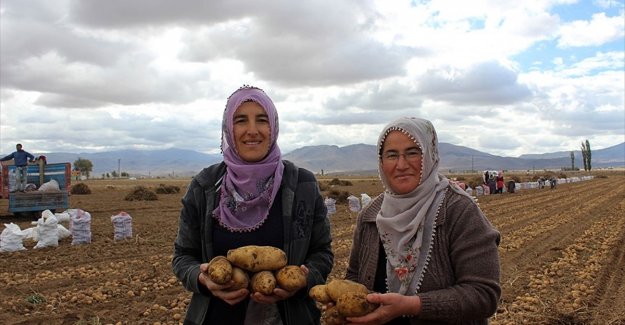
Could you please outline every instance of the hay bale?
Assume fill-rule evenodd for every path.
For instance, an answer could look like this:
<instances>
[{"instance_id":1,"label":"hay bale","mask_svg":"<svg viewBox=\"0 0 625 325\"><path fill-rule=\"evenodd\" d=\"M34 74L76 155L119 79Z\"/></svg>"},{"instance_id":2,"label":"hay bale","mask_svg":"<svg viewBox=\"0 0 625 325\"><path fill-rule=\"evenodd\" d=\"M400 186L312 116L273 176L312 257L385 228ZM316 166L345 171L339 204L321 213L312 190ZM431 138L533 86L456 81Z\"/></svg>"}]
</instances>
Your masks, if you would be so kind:
<instances>
[{"instance_id":1,"label":"hay bale","mask_svg":"<svg viewBox=\"0 0 625 325\"><path fill-rule=\"evenodd\" d=\"M158 196L154 192L143 186L135 186L135 187L132 192L126 195L125 200L128 201L147 201L158 200Z\"/></svg>"},{"instance_id":2,"label":"hay bale","mask_svg":"<svg viewBox=\"0 0 625 325\"><path fill-rule=\"evenodd\" d=\"M90 189L86 184L82 183L79 183L72 186L70 192L72 194L82 195L91 194L91 190Z\"/></svg>"},{"instance_id":3,"label":"hay bale","mask_svg":"<svg viewBox=\"0 0 625 325\"><path fill-rule=\"evenodd\" d=\"M156 191L157 194L175 194L180 192L180 187L171 185L160 184Z\"/></svg>"}]
</instances>

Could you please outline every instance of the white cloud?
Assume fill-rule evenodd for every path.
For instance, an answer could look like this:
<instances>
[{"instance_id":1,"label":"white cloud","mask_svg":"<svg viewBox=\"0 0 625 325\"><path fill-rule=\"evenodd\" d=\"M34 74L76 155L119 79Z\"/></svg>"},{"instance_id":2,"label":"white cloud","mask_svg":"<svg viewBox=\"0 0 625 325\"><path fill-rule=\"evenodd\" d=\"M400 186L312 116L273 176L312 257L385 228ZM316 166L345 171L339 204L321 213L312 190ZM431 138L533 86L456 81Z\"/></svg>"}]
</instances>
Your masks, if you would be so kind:
<instances>
[{"instance_id":1,"label":"white cloud","mask_svg":"<svg viewBox=\"0 0 625 325\"><path fill-rule=\"evenodd\" d=\"M284 153L305 145L375 143L378 131L389 121L403 115L423 116L435 122L441 141L511 157L519 154L567 150L568 145L578 147L579 138L590 138L597 147L617 144L625 133L623 49L614 42L623 39L623 9L618 3L598 2L589 20L565 20L555 9L579 10L577 0L518 2L480 0L464 3L449 0L430 2L356 1L333 1L295 2L282 0L265 3L241 0L223 2L148 0L125 1L69 0L8 0L0 3L0 62L3 80L0 86L0 152L9 153L17 140L36 152L63 151L81 152L130 148L184 148L213 153L219 146L221 117L227 96L242 84L254 84L266 90L278 107L281 124L280 145Z\"/></svg>"},{"instance_id":2,"label":"white cloud","mask_svg":"<svg viewBox=\"0 0 625 325\"><path fill-rule=\"evenodd\" d=\"M621 40L622 43L625 33L625 17L622 12L619 16L607 17L604 12L593 14L590 21L579 20L564 24L560 28L560 37L557 44L561 47L574 47L597 46L614 41Z\"/></svg>"},{"instance_id":3,"label":"white cloud","mask_svg":"<svg viewBox=\"0 0 625 325\"><path fill-rule=\"evenodd\" d=\"M485 62L474 65L467 70L458 70L451 68L430 71L417 81L419 92L432 99L444 101L459 105L471 105L475 104L490 105L502 105L514 103L528 98L531 94L527 87L518 83L516 73L496 62Z\"/></svg>"}]
</instances>

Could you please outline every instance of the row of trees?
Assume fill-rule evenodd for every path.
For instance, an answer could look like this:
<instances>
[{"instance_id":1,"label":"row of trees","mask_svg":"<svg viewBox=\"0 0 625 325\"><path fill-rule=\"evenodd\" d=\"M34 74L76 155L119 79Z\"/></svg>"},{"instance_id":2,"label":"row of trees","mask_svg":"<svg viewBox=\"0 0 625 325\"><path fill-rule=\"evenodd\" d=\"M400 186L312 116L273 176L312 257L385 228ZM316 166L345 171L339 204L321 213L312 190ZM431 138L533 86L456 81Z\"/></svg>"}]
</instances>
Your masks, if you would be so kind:
<instances>
[{"instance_id":1,"label":"row of trees","mask_svg":"<svg viewBox=\"0 0 625 325\"><path fill-rule=\"evenodd\" d=\"M591 158L592 156L591 151L590 144L588 139L587 139L581 143L581 150L584 169L586 171L590 171L592 167L591 162ZM570 154L572 166L572 170L575 170L575 158L574 151L571 151Z\"/></svg>"}]
</instances>

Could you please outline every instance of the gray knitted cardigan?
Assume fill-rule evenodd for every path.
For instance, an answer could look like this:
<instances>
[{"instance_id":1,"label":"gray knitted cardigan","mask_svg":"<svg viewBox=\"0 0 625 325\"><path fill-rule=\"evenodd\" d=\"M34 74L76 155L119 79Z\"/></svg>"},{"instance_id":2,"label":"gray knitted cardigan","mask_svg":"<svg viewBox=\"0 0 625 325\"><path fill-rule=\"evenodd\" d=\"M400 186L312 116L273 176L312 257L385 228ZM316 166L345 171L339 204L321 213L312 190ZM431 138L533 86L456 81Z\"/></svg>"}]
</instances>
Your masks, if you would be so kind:
<instances>
[{"instance_id":1,"label":"gray knitted cardigan","mask_svg":"<svg viewBox=\"0 0 625 325\"><path fill-rule=\"evenodd\" d=\"M496 312L501 292L499 281L500 272L498 249L500 234L491 224L472 199L459 193L457 187L449 186L442 204L436 221L433 242L422 283L417 295L421 298L422 308L420 315L410 319L411 324L488 324L488 318ZM379 254L379 236L375 221L383 200L382 194L371 201L359 214L356 225L346 278L362 283L370 289L373 288Z\"/></svg>"}]
</instances>

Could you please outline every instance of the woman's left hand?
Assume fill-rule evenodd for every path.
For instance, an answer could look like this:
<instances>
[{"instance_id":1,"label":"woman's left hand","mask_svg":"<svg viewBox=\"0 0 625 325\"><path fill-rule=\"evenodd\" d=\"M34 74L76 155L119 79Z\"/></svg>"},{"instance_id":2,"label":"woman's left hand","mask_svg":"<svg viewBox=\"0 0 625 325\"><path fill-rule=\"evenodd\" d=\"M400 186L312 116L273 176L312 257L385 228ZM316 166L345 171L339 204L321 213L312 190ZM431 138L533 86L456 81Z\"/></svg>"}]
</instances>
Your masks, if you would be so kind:
<instances>
[{"instance_id":1,"label":"woman's left hand","mask_svg":"<svg viewBox=\"0 0 625 325\"><path fill-rule=\"evenodd\" d=\"M367 300L371 303L379 304L380 306L372 312L364 316L358 317L347 317L348 324L364 324L371 325L384 324L394 319L403 315L419 315L421 308L421 302L419 296L406 296L395 293L388 293L384 294L377 293L367 294Z\"/></svg>"},{"instance_id":2,"label":"woman's left hand","mask_svg":"<svg viewBox=\"0 0 625 325\"><path fill-rule=\"evenodd\" d=\"M272 304L277 302L288 298L292 296L300 290L292 291L288 291L277 287L273 290L273 294L269 295L265 295L261 293L257 292L250 294L250 298L254 301L260 303L268 304ZM309 271L306 266L302 265L300 267L306 276L308 275Z\"/></svg>"}]
</instances>

